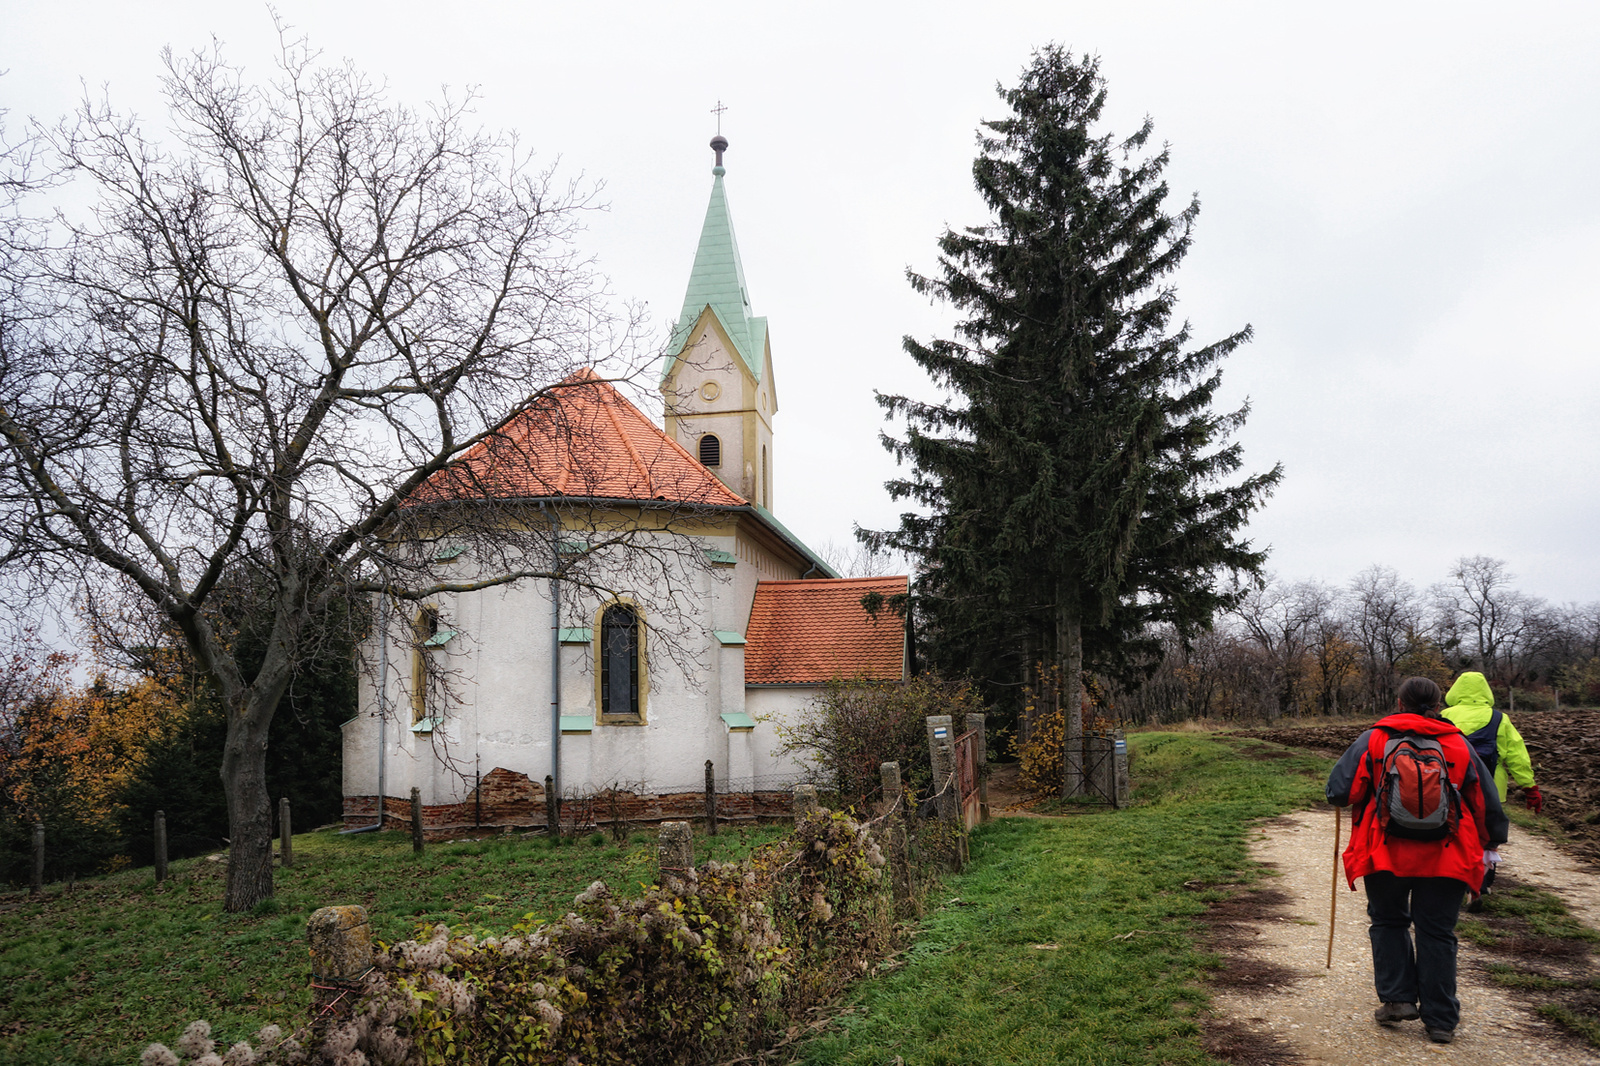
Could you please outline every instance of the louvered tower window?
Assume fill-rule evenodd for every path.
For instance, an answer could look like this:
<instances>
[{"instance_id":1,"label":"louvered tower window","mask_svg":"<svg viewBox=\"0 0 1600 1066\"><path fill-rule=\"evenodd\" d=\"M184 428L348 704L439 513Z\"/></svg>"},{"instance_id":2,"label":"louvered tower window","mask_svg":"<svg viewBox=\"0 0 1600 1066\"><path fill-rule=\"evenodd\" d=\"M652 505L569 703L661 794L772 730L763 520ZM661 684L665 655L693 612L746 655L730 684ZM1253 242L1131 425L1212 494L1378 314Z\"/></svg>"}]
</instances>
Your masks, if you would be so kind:
<instances>
[{"instance_id":1,"label":"louvered tower window","mask_svg":"<svg viewBox=\"0 0 1600 1066\"><path fill-rule=\"evenodd\" d=\"M720 465L721 457L721 451L720 440L715 434L706 433L699 440L699 462L708 467L716 467Z\"/></svg>"}]
</instances>

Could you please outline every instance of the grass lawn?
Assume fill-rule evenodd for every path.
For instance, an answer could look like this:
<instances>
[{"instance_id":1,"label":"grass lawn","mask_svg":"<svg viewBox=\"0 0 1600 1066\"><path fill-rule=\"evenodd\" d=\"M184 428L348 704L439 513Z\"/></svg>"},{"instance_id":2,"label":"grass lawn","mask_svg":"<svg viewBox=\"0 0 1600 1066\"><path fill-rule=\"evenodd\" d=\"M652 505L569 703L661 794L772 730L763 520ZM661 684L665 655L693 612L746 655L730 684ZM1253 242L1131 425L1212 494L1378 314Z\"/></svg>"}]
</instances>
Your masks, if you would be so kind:
<instances>
[{"instance_id":1,"label":"grass lawn","mask_svg":"<svg viewBox=\"0 0 1600 1066\"><path fill-rule=\"evenodd\" d=\"M1207 1001L1198 981L1211 959L1194 946L1195 920L1218 885L1252 875L1244 836L1250 820L1304 806L1320 797L1329 761L1303 752L1284 758L1249 758L1260 742L1216 740L1202 735L1149 733L1130 736L1136 804L1125 810L1100 810L1056 820L1003 819L983 827L972 837L972 865L946 885L899 969L863 982L830 1031L812 1040L801 1057L805 1064L880 1066L900 1060L918 1066L1207 1063L1195 1016Z\"/></svg>"},{"instance_id":2,"label":"grass lawn","mask_svg":"<svg viewBox=\"0 0 1600 1066\"><path fill-rule=\"evenodd\" d=\"M443 922L503 930L527 913L553 918L570 909L573 897L595 879L604 879L621 893L631 894L654 876L655 834L639 831L623 849L598 836L552 847L542 838L500 837L476 842L430 844L422 856L412 855L408 833L345 835L314 833L295 837L293 869L276 871L276 897L247 915L228 915L221 910L224 864L202 858L173 863L169 880L158 887L149 868L82 881L66 896L61 885L48 886L42 903L12 891L0 896L0 1062L8 1064L78 1063L131 1065L149 1041L173 1042L190 1020L210 1020L223 1047L270 1021L292 1028L303 1021L310 1006L304 928L311 911L326 904L364 904L378 938L390 942L411 936L418 923ZM788 831L782 826L726 830L716 838L696 837L696 858L729 860Z\"/></svg>"}]
</instances>

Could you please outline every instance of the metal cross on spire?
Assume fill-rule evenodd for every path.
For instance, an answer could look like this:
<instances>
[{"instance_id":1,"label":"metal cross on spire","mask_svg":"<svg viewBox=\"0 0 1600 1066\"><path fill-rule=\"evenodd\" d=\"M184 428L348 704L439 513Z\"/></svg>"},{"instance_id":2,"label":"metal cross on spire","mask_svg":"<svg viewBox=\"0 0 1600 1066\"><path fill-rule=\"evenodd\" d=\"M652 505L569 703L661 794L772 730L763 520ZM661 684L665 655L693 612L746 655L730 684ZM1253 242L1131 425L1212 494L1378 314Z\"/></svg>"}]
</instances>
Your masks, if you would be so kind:
<instances>
[{"instance_id":1,"label":"metal cross on spire","mask_svg":"<svg viewBox=\"0 0 1600 1066\"><path fill-rule=\"evenodd\" d=\"M723 173L723 152L728 146L728 142L721 132L721 121L722 113L728 109L719 99L716 106L711 110L717 117L717 132L710 144L715 153L715 165L712 172L719 176Z\"/></svg>"}]
</instances>

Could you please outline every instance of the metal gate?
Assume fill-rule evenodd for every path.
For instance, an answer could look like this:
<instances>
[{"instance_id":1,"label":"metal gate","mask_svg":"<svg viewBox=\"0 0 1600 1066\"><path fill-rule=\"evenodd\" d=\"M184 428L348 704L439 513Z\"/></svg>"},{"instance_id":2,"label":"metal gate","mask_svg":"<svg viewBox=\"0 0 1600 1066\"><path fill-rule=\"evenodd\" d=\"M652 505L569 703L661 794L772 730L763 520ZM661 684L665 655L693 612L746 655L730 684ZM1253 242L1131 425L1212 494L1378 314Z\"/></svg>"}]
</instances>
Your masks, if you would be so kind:
<instances>
[{"instance_id":1,"label":"metal gate","mask_svg":"<svg viewBox=\"0 0 1600 1066\"><path fill-rule=\"evenodd\" d=\"M981 808L977 756L977 731L973 730L957 738L953 746L953 751L958 800L964 828L969 831L981 821Z\"/></svg>"},{"instance_id":2,"label":"metal gate","mask_svg":"<svg viewBox=\"0 0 1600 1066\"><path fill-rule=\"evenodd\" d=\"M1119 730L1112 732L1085 732L1082 737L1082 766L1083 794L1103 801L1117 807L1125 806L1128 801L1128 794L1126 742Z\"/></svg>"}]
</instances>

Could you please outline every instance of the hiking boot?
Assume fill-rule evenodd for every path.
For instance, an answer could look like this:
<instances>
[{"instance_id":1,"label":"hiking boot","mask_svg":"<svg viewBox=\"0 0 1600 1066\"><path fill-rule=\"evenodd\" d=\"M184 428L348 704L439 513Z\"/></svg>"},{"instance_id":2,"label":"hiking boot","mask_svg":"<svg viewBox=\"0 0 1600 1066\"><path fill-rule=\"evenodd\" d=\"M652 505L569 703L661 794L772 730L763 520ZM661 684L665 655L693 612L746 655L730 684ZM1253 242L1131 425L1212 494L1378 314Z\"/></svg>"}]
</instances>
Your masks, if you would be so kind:
<instances>
[{"instance_id":1,"label":"hiking boot","mask_svg":"<svg viewBox=\"0 0 1600 1066\"><path fill-rule=\"evenodd\" d=\"M1426 1028L1426 1035L1431 1042L1441 1044L1448 1044L1453 1042L1454 1038L1454 1029L1446 1029Z\"/></svg>"},{"instance_id":2,"label":"hiking boot","mask_svg":"<svg viewBox=\"0 0 1600 1066\"><path fill-rule=\"evenodd\" d=\"M1485 908L1483 897L1481 895L1471 900L1466 906L1464 910L1468 913L1475 914L1482 913Z\"/></svg>"},{"instance_id":3,"label":"hiking boot","mask_svg":"<svg viewBox=\"0 0 1600 1066\"><path fill-rule=\"evenodd\" d=\"M1414 1020L1420 1018L1420 1012L1415 1004L1385 1002L1374 1013L1374 1018L1377 1023L1386 1025L1401 1021Z\"/></svg>"}]
</instances>

